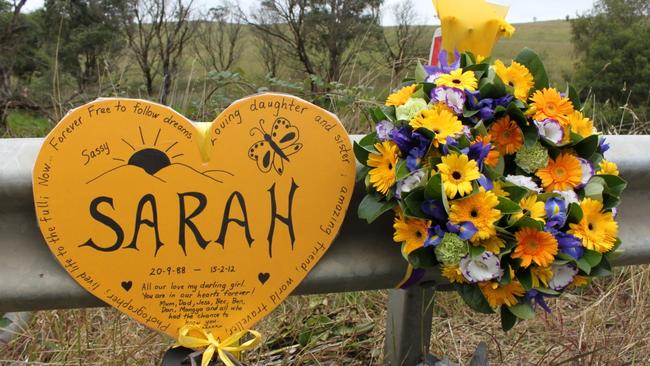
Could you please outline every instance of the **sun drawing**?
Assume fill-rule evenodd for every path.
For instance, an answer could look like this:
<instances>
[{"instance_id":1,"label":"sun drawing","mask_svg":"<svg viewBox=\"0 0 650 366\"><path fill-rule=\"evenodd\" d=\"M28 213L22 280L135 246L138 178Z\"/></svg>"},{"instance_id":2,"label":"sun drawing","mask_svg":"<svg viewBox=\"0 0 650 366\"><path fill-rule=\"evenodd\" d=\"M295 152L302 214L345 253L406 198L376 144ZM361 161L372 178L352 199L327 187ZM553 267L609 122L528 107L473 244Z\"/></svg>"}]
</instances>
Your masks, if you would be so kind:
<instances>
[{"instance_id":1,"label":"sun drawing","mask_svg":"<svg viewBox=\"0 0 650 366\"><path fill-rule=\"evenodd\" d=\"M169 146L158 147L158 143L162 129L158 129L152 143L147 143L141 126L138 126L141 146L140 150L135 145L123 138L120 140L133 151L129 157L122 158L116 157L112 159L124 163L105 172L87 182L87 184L92 182L114 171L127 166L134 166L140 168L153 177L161 181L166 182L155 174L161 170L172 165L181 165L186 167L219 183L223 180L216 179L207 173L220 173L232 176L232 174L228 172L220 170L213 170L201 172L186 164L175 161L174 160L184 155L184 153L175 153L174 150L179 141L174 141Z\"/></svg>"}]
</instances>

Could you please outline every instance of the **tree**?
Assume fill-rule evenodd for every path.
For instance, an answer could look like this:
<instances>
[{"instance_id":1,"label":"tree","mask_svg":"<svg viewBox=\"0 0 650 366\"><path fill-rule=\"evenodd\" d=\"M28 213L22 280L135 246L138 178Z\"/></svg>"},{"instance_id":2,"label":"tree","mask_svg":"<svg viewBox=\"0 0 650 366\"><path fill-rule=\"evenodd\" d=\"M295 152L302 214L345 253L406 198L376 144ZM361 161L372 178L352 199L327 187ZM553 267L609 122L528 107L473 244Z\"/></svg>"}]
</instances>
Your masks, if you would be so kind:
<instances>
[{"instance_id":1,"label":"tree","mask_svg":"<svg viewBox=\"0 0 650 366\"><path fill-rule=\"evenodd\" d=\"M18 108L32 110L40 110L38 104L32 101L25 88L33 74L43 70L47 65L44 57L39 51L41 44L39 40L39 24L34 20L35 16L20 13L27 0L15 1L11 3L0 0L0 132L6 128L6 117L8 110Z\"/></svg>"},{"instance_id":2,"label":"tree","mask_svg":"<svg viewBox=\"0 0 650 366\"><path fill-rule=\"evenodd\" d=\"M250 24L257 30L257 34L263 34L276 39L285 46L287 53L298 60L306 74L320 76L328 82L339 81L345 68L361 48L369 46L376 37L379 30L378 18L380 6L384 0L263 0L258 10L254 11ZM316 89L315 83L311 83L312 91Z\"/></svg>"},{"instance_id":3,"label":"tree","mask_svg":"<svg viewBox=\"0 0 650 366\"><path fill-rule=\"evenodd\" d=\"M122 40L114 36L119 32L119 23L116 18L124 4L124 0L82 0L76 1L54 0L46 0L44 4L43 13L44 24L43 37L47 39L51 49L49 51L57 60L60 66L60 71L68 73L74 77L80 90L84 89L98 80L101 60L113 59L123 46Z\"/></svg>"},{"instance_id":4,"label":"tree","mask_svg":"<svg viewBox=\"0 0 650 366\"><path fill-rule=\"evenodd\" d=\"M191 21L192 7L192 1L177 0L169 2L165 0L131 0L121 18L123 23L125 36L142 72L147 93L150 97L154 94L153 83L156 75L161 74L162 80L159 102L165 105L171 91L171 87L176 76L186 47L194 35L194 28Z\"/></svg>"},{"instance_id":5,"label":"tree","mask_svg":"<svg viewBox=\"0 0 650 366\"><path fill-rule=\"evenodd\" d=\"M576 84L581 87L583 95L590 91L601 100L610 100L618 104L627 104L647 107L650 102L650 19L650 2L646 0L598 0L591 11L571 21L574 46L579 56L579 60L576 66Z\"/></svg>"},{"instance_id":6,"label":"tree","mask_svg":"<svg viewBox=\"0 0 650 366\"><path fill-rule=\"evenodd\" d=\"M206 71L222 71L229 70L238 61L242 51L242 46L241 42L242 38L243 23L239 21L238 3L234 3L227 0L223 0L220 5L209 9L207 14L202 15L199 23L200 28L197 32L194 47L195 54Z\"/></svg>"},{"instance_id":7,"label":"tree","mask_svg":"<svg viewBox=\"0 0 650 366\"><path fill-rule=\"evenodd\" d=\"M404 68L408 66L410 61L420 56L426 56L426 49L417 43L423 36L425 32L425 27L414 25L418 18L412 0L406 0L406 1L395 3L389 9L391 15L396 25L395 27L384 27L382 34L382 39L386 49L386 58L388 65L393 71L394 76L399 74Z\"/></svg>"}]
</instances>

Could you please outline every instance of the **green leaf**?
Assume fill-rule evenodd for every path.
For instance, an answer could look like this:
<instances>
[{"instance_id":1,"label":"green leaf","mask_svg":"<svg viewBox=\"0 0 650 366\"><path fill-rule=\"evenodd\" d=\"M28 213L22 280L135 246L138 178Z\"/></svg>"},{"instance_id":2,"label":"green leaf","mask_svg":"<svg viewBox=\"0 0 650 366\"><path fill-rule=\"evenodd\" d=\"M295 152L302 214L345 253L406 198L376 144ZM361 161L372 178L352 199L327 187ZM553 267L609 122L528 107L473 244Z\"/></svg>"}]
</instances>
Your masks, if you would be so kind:
<instances>
[{"instance_id":1,"label":"green leaf","mask_svg":"<svg viewBox=\"0 0 650 366\"><path fill-rule=\"evenodd\" d=\"M517 317L512 314L509 309L505 306L501 306L500 310L502 330L506 332L513 328L517 321Z\"/></svg>"},{"instance_id":2,"label":"green leaf","mask_svg":"<svg viewBox=\"0 0 650 366\"><path fill-rule=\"evenodd\" d=\"M386 120L388 119L384 113L381 108L368 108L367 111L374 123L377 123L381 121Z\"/></svg>"},{"instance_id":3,"label":"green leaf","mask_svg":"<svg viewBox=\"0 0 650 366\"><path fill-rule=\"evenodd\" d=\"M472 128L470 130L473 136L478 136L476 135L484 136L488 134L487 128L486 127L483 121L482 120Z\"/></svg>"},{"instance_id":4,"label":"green leaf","mask_svg":"<svg viewBox=\"0 0 650 366\"><path fill-rule=\"evenodd\" d=\"M458 292L468 306L474 310L478 312L486 314L490 314L494 313L493 309L490 306L480 289L477 285L465 284L456 284L455 287Z\"/></svg>"},{"instance_id":5,"label":"green leaf","mask_svg":"<svg viewBox=\"0 0 650 366\"><path fill-rule=\"evenodd\" d=\"M576 261L577 267L581 270L586 274L590 274L592 268L588 261L583 258L581 258Z\"/></svg>"},{"instance_id":6,"label":"green leaf","mask_svg":"<svg viewBox=\"0 0 650 366\"><path fill-rule=\"evenodd\" d=\"M517 222L515 222L513 226L517 227L522 228L528 227L538 229L536 230L542 231L544 226L544 224L540 221L531 218L526 216L521 217Z\"/></svg>"},{"instance_id":7,"label":"green leaf","mask_svg":"<svg viewBox=\"0 0 650 366\"><path fill-rule=\"evenodd\" d=\"M530 191L527 189L523 187L512 184L512 183L507 182L503 184L502 185L503 190L504 190L510 194L508 198L514 202L518 202L526 196L527 196Z\"/></svg>"},{"instance_id":8,"label":"green leaf","mask_svg":"<svg viewBox=\"0 0 650 366\"><path fill-rule=\"evenodd\" d=\"M436 174L429 179L425 188L425 197L432 199L441 199L444 193L440 174Z\"/></svg>"},{"instance_id":9,"label":"green leaf","mask_svg":"<svg viewBox=\"0 0 650 366\"><path fill-rule=\"evenodd\" d=\"M499 203L497 207L496 208L501 211L502 214L510 214L514 213L519 212L521 211L521 207L516 203L513 201L507 198L503 197L498 197Z\"/></svg>"},{"instance_id":10,"label":"green leaf","mask_svg":"<svg viewBox=\"0 0 650 366\"><path fill-rule=\"evenodd\" d=\"M627 182L619 176L607 175L598 175L598 177L602 178L606 184L605 192L612 195L619 197L627 186Z\"/></svg>"},{"instance_id":11,"label":"green leaf","mask_svg":"<svg viewBox=\"0 0 650 366\"><path fill-rule=\"evenodd\" d=\"M583 139L579 142L572 148L577 152L579 156L585 159L589 159L598 149L599 137L595 134Z\"/></svg>"},{"instance_id":12,"label":"green leaf","mask_svg":"<svg viewBox=\"0 0 650 366\"><path fill-rule=\"evenodd\" d=\"M539 57L532 49L528 48L524 48L517 56L514 61L515 61L526 66L533 76L535 84L535 89L538 90L549 87L549 79L543 63Z\"/></svg>"},{"instance_id":13,"label":"green leaf","mask_svg":"<svg viewBox=\"0 0 650 366\"><path fill-rule=\"evenodd\" d=\"M536 290L539 292L549 295L553 296L557 296L561 294L560 292L553 290L549 288L545 288L541 287L543 288L537 288Z\"/></svg>"},{"instance_id":14,"label":"green leaf","mask_svg":"<svg viewBox=\"0 0 650 366\"><path fill-rule=\"evenodd\" d=\"M415 268L435 268L438 264L435 257L434 246L419 248L408 255L408 262Z\"/></svg>"},{"instance_id":15,"label":"green leaf","mask_svg":"<svg viewBox=\"0 0 650 366\"><path fill-rule=\"evenodd\" d=\"M591 178L587 185L584 187L585 196L599 201L603 201L604 184L603 186L604 181L597 178L600 178L596 176Z\"/></svg>"},{"instance_id":16,"label":"green leaf","mask_svg":"<svg viewBox=\"0 0 650 366\"><path fill-rule=\"evenodd\" d=\"M396 122L397 118L396 117L396 110L394 106L382 106L381 109L387 119L392 122Z\"/></svg>"},{"instance_id":17,"label":"green leaf","mask_svg":"<svg viewBox=\"0 0 650 366\"><path fill-rule=\"evenodd\" d=\"M0 317L0 329L2 328L6 328L12 324L12 323L11 319L7 318L3 316L4 317Z\"/></svg>"},{"instance_id":18,"label":"green leaf","mask_svg":"<svg viewBox=\"0 0 650 366\"><path fill-rule=\"evenodd\" d=\"M529 320L535 318L535 314L534 310L529 302L522 302L516 305L508 307L509 311L513 313L517 318Z\"/></svg>"},{"instance_id":19,"label":"green leaf","mask_svg":"<svg viewBox=\"0 0 650 366\"><path fill-rule=\"evenodd\" d=\"M368 193L363 199L359 205L358 210L358 214L359 218L364 219L369 223L371 223L377 219L380 215L394 208L398 204L394 201L382 201L382 196L377 193Z\"/></svg>"},{"instance_id":20,"label":"green leaf","mask_svg":"<svg viewBox=\"0 0 650 366\"><path fill-rule=\"evenodd\" d=\"M582 108L580 98L578 93L574 87L570 85L567 85L567 89L566 93L573 105L575 110L581 110Z\"/></svg>"},{"instance_id":21,"label":"green leaf","mask_svg":"<svg viewBox=\"0 0 650 366\"><path fill-rule=\"evenodd\" d=\"M592 267L596 267L601 261L603 257L604 256L600 253L595 251L590 250L586 250L582 258L583 259L587 261L591 268Z\"/></svg>"},{"instance_id":22,"label":"green leaf","mask_svg":"<svg viewBox=\"0 0 650 366\"><path fill-rule=\"evenodd\" d=\"M524 143L526 147L531 147L535 145L539 139L539 132L536 126L532 125L526 125L521 128L524 136Z\"/></svg>"},{"instance_id":23,"label":"green leaf","mask_svg":"<svg viewBox=\"0 0 650 366\"><path fill-rule=\"evenodd\" d=\"M485 248L481 246L479 246L469 245L469 254L471 258L474 258L479 256L485 252Z\"/></svg>"},{"instance_id":24,"label":"green leaf","mask_svg":"<svg viewBox=\"0 0 650 366\"><path fill-rule=\"evenodd\" d=\"M374 152L375 151L370 151L367 149L363 147L356 142L355 143L354 141L353 146L354 153L357 159L362 165L367 166L367 163L369 154Z\"/></svg>"},{"instance_id":25,"label":"green leaf","mask_svg":"<svg viewBox=\"0 0 650 366\"><path fill-rule=\"evenodd\" d=\"M396 181L402 180L403 179L407 177L410 173L409 169L408 169L406 160L404 159L399 159L396 166Z\"/></svg>"},{"instance_id":26,"label":"green leaf","mask_svg":"<svg viewBox=\"0 0 650 366\"><path fill-rule=\"evenodd\" d=\"M424 200L424 187L418 187L413 190L406 195L406 197L403 197L403 201L407 208L405 214L408 216L427 219L428 218L421 209L421 205Z\"/></svg>"},{"instance_id":27,"label":"green leaf","mask_svg":"<svg viewBox=\"0 0 650 366\"><path fill-rule=\"evenodd\" d=\"M571 203L569 206L567 222L572 223L578 223L582 220L583 216L583 213L581 208L579 204L575 203Z\"/></svg>"},{"instance_id":28,"label":"green leaf","mask_svg":"<svg viewBox=\"0 0 650 366\"><path fill-rule=\"evenodd\" d=\"M532 288L532 274L530 268L528 268L523 271L517 274L517 279L518 279L525 290L528 290Z\"/></svg>"},{"instance_id":29,"label":"green leaf","mask_svg":"<svg viewBox=\"0 0 650 366\"><path fill-rule=\"evenodd\" d=\"M428 75L423 65L418 61L415 71L415 79L416 83L421 83L425 81Z\"/></svg>"},{"instance_id":30,"label":"green leaf","mask_svg":"<svg viewBox=\"0 0 650 366\"><path fill-rule=\"evenodd\" d=\"M370 167L364 165L357 170L356 175L356 181L357 183L360 182L365 179L371 169Z\"/></svg>"},{"instance_id":31,"label":"green leaf","mask_svg":"<svg viewBox=\"0 0 650 366\"><path fill-rule=\"evenodd\" d=\"M609 276L611 273L611 267L607 259L603 257L603 260L596 266L592 268L590 275L596 277L602 277Z\"/></svg>"},{"instance_id":32,"label":"green leaf","mask_svg":"<svg viewBox=\"0 0 650 366\"><path fill-rule=\"evenodd\" d=\"M487 76L480 80L479 84L479 88L480 94L481 99L488 98L497 98L501 97L506 94L506 89L504 84L501 80L496 73L494 69L490 68L487 73Z\"/></svg>"},{"instance_id":33,"label":"green leaf","mask_svg":"<svg viewBox=\"0 0 650 366\"><path fill-rule=\"evenodd\" d=\"M505 263L505 267L503 269L503 274L499 282L499 284L503 286L508 285L511 281L511 269L510 265L506 264Z\"/></svg>"},{"instance_id":34,"label":"green leaf","mask_svg":"<svg viewBox=\"0 0 650 366\"><path fill-rule=\"evenodd\" d=\"M522 127L528 125L528 122L526 117L522 111L517 105L516 103L512 102L508 105L508 106L506 111L513 121L517 122L520 127ZM534 131L537 131L536 127Z\"/></svg>"}]
</instances>

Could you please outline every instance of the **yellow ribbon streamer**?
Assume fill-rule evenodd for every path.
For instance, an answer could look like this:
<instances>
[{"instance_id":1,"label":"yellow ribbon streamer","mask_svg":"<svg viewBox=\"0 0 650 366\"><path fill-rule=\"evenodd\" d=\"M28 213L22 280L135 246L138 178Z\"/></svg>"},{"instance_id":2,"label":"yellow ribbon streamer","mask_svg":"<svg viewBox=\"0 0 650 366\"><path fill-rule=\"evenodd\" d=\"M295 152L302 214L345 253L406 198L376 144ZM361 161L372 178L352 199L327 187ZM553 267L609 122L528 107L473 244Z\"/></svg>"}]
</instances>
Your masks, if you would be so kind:
<instances>
[{"instance_id":1,"label":"yellow ribbon streamer","mask_svg":"<svg viewBox=\"0 0 650 366\"><path fill-rule=\"evenodd\" d=\"M201 366L207 366L212 359L213 355L217 350L219 358L227 366L236 366L227 355L226 352L235 353L248 350L256 346L261 340L261 335L259 332L252 330L241 331L232 335L221 342L215 339L212 333L208 333L202 328L196 325L186 325L179 329L179 336L177 341L177 345L193 349L205 349L202 357ZM241 338L248 333L252 334L253 338L241 344L239 343Z\"/></svg>"}]
</instances>

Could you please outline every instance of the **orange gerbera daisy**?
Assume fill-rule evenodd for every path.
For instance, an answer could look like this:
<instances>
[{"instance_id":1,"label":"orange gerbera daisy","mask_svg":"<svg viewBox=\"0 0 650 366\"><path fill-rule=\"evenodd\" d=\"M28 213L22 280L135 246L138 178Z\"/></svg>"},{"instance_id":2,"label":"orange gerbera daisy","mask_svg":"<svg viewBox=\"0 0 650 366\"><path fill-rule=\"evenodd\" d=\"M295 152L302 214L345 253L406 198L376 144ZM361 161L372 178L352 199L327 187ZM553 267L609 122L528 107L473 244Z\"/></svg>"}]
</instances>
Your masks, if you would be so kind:
<instances>
[{"instance_id":1,"label":"orange gerbera daisy","mask_svg":"<svg viewBox=\"0 0 650 366\"><path fill-rule=\"evenodd\" d=\"M523 228L514 235L517 241L517 245L511 257L514 258L520 258L522 261L521 266L527 268L533 262L542 267L547 267L553 262L554 258L558 251L558 245L557 241L553 235L544 231L539 231L533 228Z\"/></svg>"},{"instance_id":2,"label":"orange gerbera daisy","mask_svg":"<svg viewBox=\"0 0 650 366\"><path fill-rule=\"evenodd\" d=\"M499 161L500 153L497 149L494 143L492 143L492 138L490 134L483 136L480 135L475 138L476 143L482 142L485 144L491 143L492 145L491 149L486 158L484 159L484 163L491 167L496 168Z\"/></svg>"},{"instance_id":3,"label":"orange gerbera daisy","mask_svg":"<svg viewBox=\"0 0 650 366\"><path fill-rule=\"evenodd\" d=\"M550 158L548 165L544 168L539 169L535 174L542 180L542 184L547 192L556 191L563 191L574 188L581 183L582 174L582 170L580 162L576 157L567 153L563 153L554 160Z\"/></svg>"},{"instance_id":4,"label":"orange gerbera daisy","mask_svg":"<svg viewBox=\"0 0 650 366\"><path fill-rule=\"evenodd\" d=\"M512 306L518 303L517 297L524 297L525 291L519 281L514 280L509 283L501 286L498 282L489 281L479 283L480 289L491 307L495 308L502 305Z\"/></svg>"},{"instance_id":5,"label":"orange gerbera daisy","mask_svg":"<svg viewBox=\"0 0 650 366\"><path fill-rule=\"evenodd\" d=\"M535 111L534 119L541 121L548 119L553 119L559 121L564 127L568 122L568 117L574 110L572 103L568 98L562 97L556 89L552 88L545 88L545 89L536 91L531 98Z\"/></svg>"},{"instance_id":6,"label":"orange gerbera daisy","mask_svg":"<svg viewBox=\"0 0 650 366\"><path fill-rule=\"evenodd\" d=\"M523 145L523 133L516 123L511 120L509 116L505 116L495 122L491 127L491 135L494 136L494 140L497 148L500 153L506 155L513 154L519 150Z\"/></svg>"}]
</instances>

